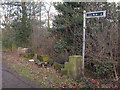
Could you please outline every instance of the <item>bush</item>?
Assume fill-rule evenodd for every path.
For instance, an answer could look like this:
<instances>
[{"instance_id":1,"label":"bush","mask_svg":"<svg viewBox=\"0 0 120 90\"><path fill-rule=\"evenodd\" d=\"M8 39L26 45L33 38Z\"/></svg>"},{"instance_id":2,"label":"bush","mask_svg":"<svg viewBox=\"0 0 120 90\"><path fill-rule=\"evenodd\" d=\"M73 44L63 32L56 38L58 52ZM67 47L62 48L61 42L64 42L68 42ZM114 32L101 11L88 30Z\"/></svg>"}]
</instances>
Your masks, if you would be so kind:
<instances>
[{"instance_id":1,"label":"bush","mask_svg":"<svg viewBox=\"0 0 120 90\"><path fill-rule=\"evenodd\" d=\"M59 54L53 57L54 61L60 64L64 64L65 62L69 61L68 57L67 56L66 57L64 53L64 55Z\"/></svg>"},{"instance_id":2,"label":"bush","mask_svg":"<svg viewBox=\"0 0 120 90\"><path fill-rule=\"evenodd\" d=\"M6 36L2 37L2 43L3 49L12 49L12 44L13 42L11 38L11 35L7 34Z\"/></svg>"},{"instance_id":3,"label":"bush","mask_svg":"<svg viewBox=\"0 0 120 90\"><path fill-rule=\"evenodd\" d=\"M90 62L85 64L85 66L87 69L92 71L93 73L94 71L95 76L101 76L106 77L112 74L113 71L112 67L114 66L109 62L101 60L103 61L99 61L91 60Z\"/></svg>"},{"instance_id":4,"label":"bush","mask_svg":"<svg viewBox=\"0 0 120 90\"><path fill-rule=\"evenodd\" d=\"M58 63L55 62L54 64L54 68L57 70L59 71L57 72L60 72L62 67L62 65Z\"/></svg>"},{"instance_id":5,"label":"bush","mask_svg":"<svg viewBox=\"0 0 120 90\"><path fill-rule=\"evenodd\" d=\"M54 62L54 60L52 59L50 59L49 64L52 66Z\"/></svg>"},{"instance_id":6,"label":"bush","mask_svg":"<svg viewBox=\"0 0 120 90\"><path fill-rule=\"evenodd\" d=\"M58 53L62 52L66 47L66 43L68 43L64 41L60 39L59 39L54 46L54 50Z\"/></svg>"},{"instance_id":7,"label":"bush","mask_svg":"<svg viewBox=\"0 0 120 90\"><path fill-rule=\"evenodd\" d=\"M95 68L95 72L96 76L106 76L104 77L111 75L112 71L111 73L112 69L112 64L108 62L100 61L99 62L95 62L94 66Z\"/></svg>"},{"instance_id":8,"label":"bush","mask_svg":"<svg viewBox=\"0 0 120 90\"><path fill-rule=\"evenodd\" d=\"M17 46L14 44L12 44L12 51L16 51L17 50Z\"/></svg>"}]
</instances>

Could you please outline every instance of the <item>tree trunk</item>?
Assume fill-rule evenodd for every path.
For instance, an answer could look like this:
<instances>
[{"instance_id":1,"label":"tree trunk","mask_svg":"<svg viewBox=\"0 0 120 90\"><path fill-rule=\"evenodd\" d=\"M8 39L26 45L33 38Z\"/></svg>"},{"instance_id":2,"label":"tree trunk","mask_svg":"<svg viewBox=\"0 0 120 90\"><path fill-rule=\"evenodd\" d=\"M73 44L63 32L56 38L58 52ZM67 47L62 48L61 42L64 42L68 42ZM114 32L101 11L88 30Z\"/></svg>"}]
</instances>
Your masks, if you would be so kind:
<instances>
[{"instance_id":1,"label":"tree trunk","mask_svg":"<svg viewBox=\"0 0 120 90\"><path fill-rule=\"evenodd\" d=\"M25 31L27 29L26 26L27 15L26 10L25 2L22 2L22 29L21 33ZM27 47L24 41L26 40L24 40L21 42L23 45L23 47ZM26 37L24 39L28 39Z\"/></svg>"},{"instance_id":2,"label":"tree trunk","mask_svg":"<svg viewBox=\"0 0 120 90\"><path fill-rule=\"evenodd\" d=\"M50 28L50 21L49 23L50 19L50 14L49 16L50 12L48 11L47 10L48 18L48 28Z\"/></svg>"}]
</instances>

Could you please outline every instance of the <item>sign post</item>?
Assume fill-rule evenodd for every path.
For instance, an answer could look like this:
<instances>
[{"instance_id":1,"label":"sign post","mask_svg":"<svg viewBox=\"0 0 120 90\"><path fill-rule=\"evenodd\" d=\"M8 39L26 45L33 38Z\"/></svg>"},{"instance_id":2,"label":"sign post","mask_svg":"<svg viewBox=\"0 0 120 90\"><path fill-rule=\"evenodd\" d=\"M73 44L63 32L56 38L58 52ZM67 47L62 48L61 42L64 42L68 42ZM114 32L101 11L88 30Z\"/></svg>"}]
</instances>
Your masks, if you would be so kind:
<instances>
[{"instance_id":1,"label":"sign post","mask_svg":"<svg viewBox=\"0 0 120 90\"><path fill-rule=\"evenodd\" d=\"M106 11L102 11L88 12L86 14L86 11L83 11L83 43L82 56L82 60L83 58L82 63L82 72L84 76L84 63L85 49L85 36L86 22L86 18L94 18L99 17L97 18L102 17L106 17Z\"/></svg>"},{"instance_id":2,"label":"sign post","mask_svg":"<svg viewBox=\"0 0 120 90\"><path fill-rule=\"evenodd\" d=\"M82 59L83 63L82 61L82 70L83 72L82 72L84 76L84 63L85 50L85 34L86 22L86 11L83 11L83 44L82 57L83 61Z\"/></svg>"}]
</instances>

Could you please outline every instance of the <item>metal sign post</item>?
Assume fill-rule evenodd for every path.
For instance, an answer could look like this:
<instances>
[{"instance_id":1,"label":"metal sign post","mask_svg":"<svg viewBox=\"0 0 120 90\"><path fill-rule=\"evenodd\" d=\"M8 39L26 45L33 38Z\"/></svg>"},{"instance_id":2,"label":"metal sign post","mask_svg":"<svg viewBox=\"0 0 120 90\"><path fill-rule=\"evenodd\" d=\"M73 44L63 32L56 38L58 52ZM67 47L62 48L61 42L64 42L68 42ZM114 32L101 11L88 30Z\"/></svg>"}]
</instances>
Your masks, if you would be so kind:
<instances>
[{"instance_id":1,"label":"metal sign post","mask_svg":"<svg viewBox=\"0 0 120 90\"><path fill-rule=\"evenodd\" d=\"M84 76L84 63L85 50L85 34L86 22L86 11L83 11L83 45L82 58L83 59L82 66L82 70L83 72L82 72Z\"/></svg>"},{"instance_id":2,"label":"metal sign post","mask_svg":"<svg viewBox=\"0 0 120 90\"><path fill-rule=\"evenodd\" d=\"M94 18L99 17L97 18L102 17L106 17L106 11L102 11L88 12L86 14L86 11L83 11L83 44L82 57L83 61L82 59L82 72L84 76L84 63L85 49L85 36L86 22L86 18Z\"/></svg>"}]
</instances>

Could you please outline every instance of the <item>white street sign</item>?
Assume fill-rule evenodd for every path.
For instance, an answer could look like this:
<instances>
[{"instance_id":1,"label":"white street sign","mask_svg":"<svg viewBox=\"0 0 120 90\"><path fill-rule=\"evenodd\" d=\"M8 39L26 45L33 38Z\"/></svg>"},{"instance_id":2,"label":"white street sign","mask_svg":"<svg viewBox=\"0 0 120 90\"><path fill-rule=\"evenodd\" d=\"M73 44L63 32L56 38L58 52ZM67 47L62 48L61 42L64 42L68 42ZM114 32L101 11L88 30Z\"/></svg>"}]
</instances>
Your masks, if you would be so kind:
<instances>
[{"instance_id":1,"label":"white street sign","mask_svg":"<svg viewBox=\"0 0 120 90\"><path fill-rule=\"evenodd\" d=\"M106 17L106 11L97 11L93 12L87 12L86 14L86 18L90 18L101 17Z\"/></svg>"}]
</instances>

